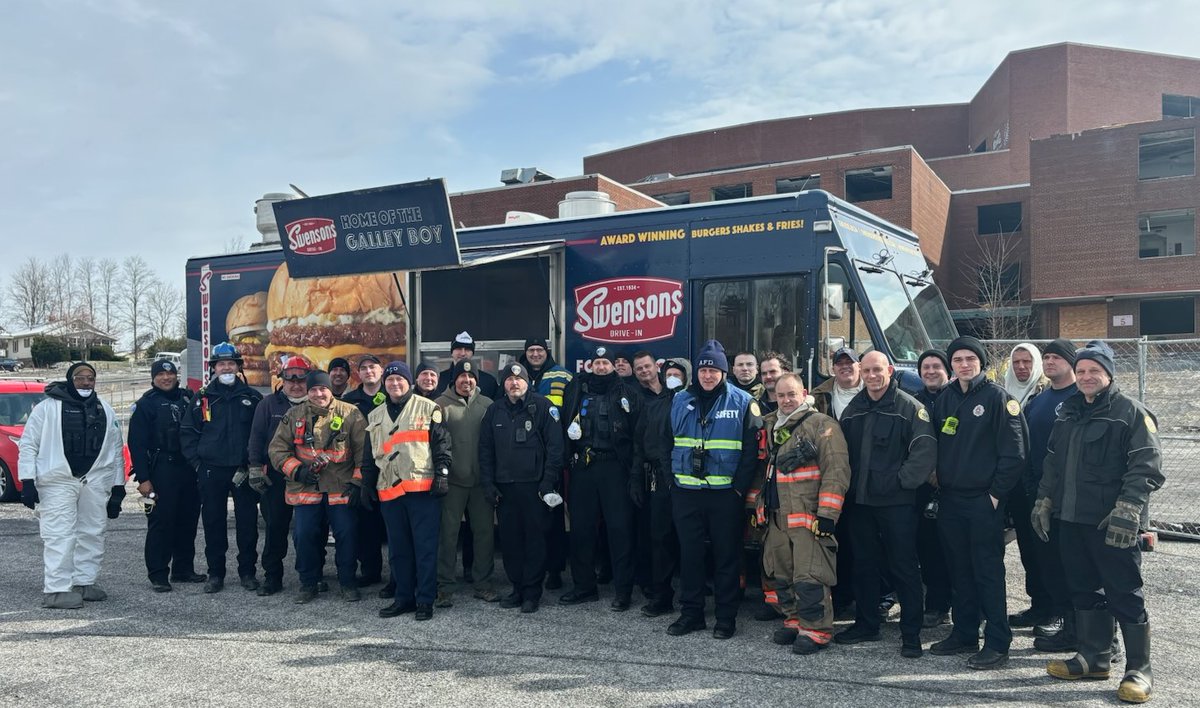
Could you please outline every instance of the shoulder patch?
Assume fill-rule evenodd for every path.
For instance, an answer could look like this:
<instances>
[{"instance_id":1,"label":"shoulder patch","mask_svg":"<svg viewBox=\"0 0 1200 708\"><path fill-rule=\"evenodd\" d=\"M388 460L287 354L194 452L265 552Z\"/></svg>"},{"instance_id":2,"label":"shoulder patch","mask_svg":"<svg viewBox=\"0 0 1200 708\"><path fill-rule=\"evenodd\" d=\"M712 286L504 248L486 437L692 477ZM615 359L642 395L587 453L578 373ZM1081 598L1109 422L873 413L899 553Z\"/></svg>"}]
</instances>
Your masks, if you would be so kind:
<instances>
[{"instance_id":1,"label":"shoulder patch","mask_svg":"<svg viewBox=\"0 0 1200 708\"><path fill-rule=\"evenodd\" d=\"M442 423L442 412L440 408L435 408L430 415L430 419L433 423L440 424Z\"/></svg>"},{"instance_id":2,"label":"shoulder patch","mask_svg":"<svg viewBox=\"0 0 1200 708\"><path fill-rule=\"evenodd\" d=\"M756 400L751 400L748 409L750 414L754 416L761 416L761 410L759 405Z\"/></svg>"},{"instance_id":3,"label":"shoulder patch","mask_svg":"<svg viewBox=\"0 0 1200 708\"><path fill-rule=\"evenodd\" d=\"M241 403L245 406L249 406L254 405L253 401L251 399L247 398L243 398Z\"/></svg>"},{"instance_id":4,"label":"shoulder patch","mask_svg":"<svg viewBox=\"0 0 1200 708\"><path fill-rule=\"evenodd\" d=\"M1006 404L1006 409L1009 414L1014 417L1019 415L1021 411L1019 403L1015 400L1009 399Z\"/></svg>"},{"instance_id":5,"label":"shoulder patch","mask_svg":"<svg viewBox=\"0 0 1200 708\"><path fill-rule=\"evenodd\" d=\"M1150 433L1155 434L1157 433L1157 428L1155 423L1153 419L1150 415L1144 415L1144 422L1146 427Z\"/></svg>"},{"instance_id":6,"label":"shoulder patch","mask_svg":"<svg viewBox=\"0 0 1200 708\"><path fill-rule=\"evenodd\" d=\"M549 414L556 422L560 422L561 415L558 407L554 406L549 406Z\"/></svg>"},{"instance_id":7,"label":"shoulder patch","mask_svg":"<svg viewBox=\"0 0 1200 708\"><path fill-rule=\"evenodd\" d=\"M930 416L926 408L922 407L918 409L917 417L921 420L927 422L931 422Z\"/></svg>"},{"instance_id":8,"label":"shoulder patch","mask_svg":"<svg viewBox=\"0 0 1200 708\"><path fill-rule=\"evenodd\" d=\"M138 404L134 403L132 405L131 403L130 409L131 413L136 411L137 405Z\"/></svg>"}]
</instances>

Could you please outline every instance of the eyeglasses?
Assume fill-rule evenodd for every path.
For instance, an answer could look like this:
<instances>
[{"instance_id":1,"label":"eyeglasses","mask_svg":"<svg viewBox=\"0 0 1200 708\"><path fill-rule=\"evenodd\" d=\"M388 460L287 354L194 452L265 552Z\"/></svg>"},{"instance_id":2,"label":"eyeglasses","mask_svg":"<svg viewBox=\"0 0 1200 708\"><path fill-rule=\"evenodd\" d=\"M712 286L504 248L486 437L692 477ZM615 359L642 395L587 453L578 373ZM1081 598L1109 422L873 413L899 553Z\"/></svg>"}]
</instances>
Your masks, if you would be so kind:
<instances>
[{"instance_id":1,"label":"eyeglasses","mask_svg":"<svg viewBox=\"0 0 1200 708\"><path fill-rule=\"evenodd\" d=\"M281 380L289 382L298 382L305 381L307 377L305 374L294 374L283 373L281 376Z\"/></svg>"},{"instance_id":2,"label":"eyeglasses","mask_svg":"<svg viewBox=\"0 0 1200 708\"><path fill-rule=\"evenodd\" d=\"M89 375L76 375L72 377L72 381L79 382L93 382L96 380L95 376Z\"/></svg>"}]
</instances>

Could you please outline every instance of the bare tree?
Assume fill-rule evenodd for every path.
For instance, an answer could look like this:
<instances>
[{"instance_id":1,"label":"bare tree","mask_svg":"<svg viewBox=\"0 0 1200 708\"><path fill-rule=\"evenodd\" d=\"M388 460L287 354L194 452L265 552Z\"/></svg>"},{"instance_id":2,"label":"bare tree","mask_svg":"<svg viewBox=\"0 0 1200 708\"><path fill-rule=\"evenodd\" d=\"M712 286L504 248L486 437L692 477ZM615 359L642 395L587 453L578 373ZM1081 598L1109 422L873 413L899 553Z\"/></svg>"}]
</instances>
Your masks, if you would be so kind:
<instances>
[{"instance_id":1,"label":"bare tree","mask_svg":"<svg viewBox=\"0 0 1200 708\"><path fill-rule=\"evenodd\" d=\"M148 292L145 306L146 322L153 339L167 338L176 336L179 331L180 324L183 320L183 294L179 288L173 287L160 280L156 280Z\"/></svg>"},{"instance_id":2,"label":"bare tree","mask_svg":"<svg viewBox=\"0 0 1200 708\"><path fill-rule=\"evenodd\" d=\"M49 270L45 264L33 257L29 257L12 277L7 290L8 299L7 308L11 317L18 323L28 329L47 321L50 311L50 303L52 295Z\"/></svg>"},{"instance_id":3,"label":"bare tree","mask_svg":"<svg viewBox=\"0 0 1200 708\"><path fill-rule=\"evenodd\" d=\"M95 316L96 300L99 288L98 275L98 265L92 257L82 257L76 261L75 276L79 300L79 317L95 327Z\"/></svg>"},{"instance_id":4,"label":"bare tree","mask_svg":"<svg viewBox=\"0 0 1200 708\"><path fill-rule=\"evenodd\" d=\"M98 265L98 274L97 278L99 299L98 304L102 309L104 315L103 330L109 334L114 334L113 327L114 323L114 307L117 303L117 290L120 273L120 266L115 260L107 258L100 261Z\"/></svg>"},{"instance_id":5,"label":"bare tree","mask_svg":"<svg viewBox=\"0 0 1200 708\"><path fill-rule=\"evenodd\" d=\"M123 322L131 336L134 359L139 358L141 348L144 344L144 329L146 317L145 308L151 292L158 280L147 262L140 256L129 256L122 262L120 275L119 290L116 296Z\"/></svg>"},{"instance_id":6,"label":"bare tree","mask_svg":"<svg viewBox=\"0 0 1200 708\"><path fill-rule=\"evenodd\" d=\"M1035 321L1030 311L1022 306L1024 281L1019 254L1018 239L1014 231L975 237L976 255L963 262L968 281L975 284L978 308L983 312L978 331L980 338L1002 340L1026 339L1034 334Z\"/></svg>"},{"instance_id":7,"label":"bare tree","mask_svg":"<svg viewBox=\"0 0 1200 708\"><path fill-rule=\"evenodd\" d=\"M64 253L51 260L49 266L51 295L50 308L50 318L57 321L66 321L75 316L75 296L74 263L72 257L68 254Z\"/></svg>"},{"instance_id":8,"label":"bare tree","mask_svg":"<svg viewBox=\"0 0 1200 708\"><path fill-rule=\"evenodd\" d=\"M232 236L224 242L224 248L223 253L228 254L239 253L247 250L245 239L242 235L238 235Z\"/></svg>"}]
</instances>

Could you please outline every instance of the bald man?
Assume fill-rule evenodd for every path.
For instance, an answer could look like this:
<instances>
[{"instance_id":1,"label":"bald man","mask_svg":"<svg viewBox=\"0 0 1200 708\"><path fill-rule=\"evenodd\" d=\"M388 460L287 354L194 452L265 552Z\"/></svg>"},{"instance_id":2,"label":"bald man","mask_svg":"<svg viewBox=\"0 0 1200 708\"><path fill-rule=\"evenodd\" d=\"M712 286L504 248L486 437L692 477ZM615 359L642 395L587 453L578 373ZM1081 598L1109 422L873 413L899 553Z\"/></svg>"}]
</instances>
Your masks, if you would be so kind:
<instances>
[{"instance_id":1,"label":"bald man","mask_svg":"<svg viewBox=\"0 0 1200 708\"><path fill-rule=\"evenodd\" d=\"M857 612L854 624L833 637L839 645L881 640L881 619L877 609L882 571L886 568L901 606L901 655L910 659L923 655L920 635L923 619L922 585L916 544L918 517L916 491L930 476L936 464L936 443L929 413L915 398L900 390L893 377L894 369L886 355L874 350L862 356L860 367L863 389L853 397L842 412L840 423L847 442L852 476L846 502L855 510L848 516L851 541L855 549L853 567Z\"/></svg>"}]
</instances>

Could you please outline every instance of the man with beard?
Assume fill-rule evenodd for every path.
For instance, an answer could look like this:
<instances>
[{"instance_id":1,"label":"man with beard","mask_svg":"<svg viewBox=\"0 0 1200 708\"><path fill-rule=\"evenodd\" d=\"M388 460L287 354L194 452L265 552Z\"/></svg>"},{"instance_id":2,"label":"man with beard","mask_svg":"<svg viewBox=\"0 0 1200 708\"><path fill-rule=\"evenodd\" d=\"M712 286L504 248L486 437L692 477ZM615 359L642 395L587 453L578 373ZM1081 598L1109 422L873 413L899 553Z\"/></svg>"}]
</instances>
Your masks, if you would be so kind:
<instances>
[{"instance_id":1,"label":"man with beard","mask_svg":"<svg viewBox=\"0 0 1200 708\"><path fill-rule=\"evenodd\" d=\"M242 587L248 591L257 591L256 569L258 532L257 525L257 495L248 484L248 443L254 411L263 396L238 376L242 365L241 356L231 344L223 342L214 346L209 360L210 381L194 398L181 425L181 445L184 455L197 471L201 498L208 576L204 593L219 593L224 587L226 553L228 549L227 520L228 497L233 496L237 547L237 568Z\"/></svg>"},{"instance_id":2,"label":"man with beard","mask_svg":"<svg viewBox=\"0 0 1200 708\"><path fill-rule=\"evenodd\" d=\"M575 376L565 390L562 420L566 426L567 452L571 472L569 500L572 525L570 551L574 588L559 598L559 604L572 605L599 600L594 560L597 536L602 513L607 531L613 571L614 598L609 609L619 612L628 610L632 602L634 528L630 494L634 428L640 411L640 395L625 385L615 370L612 350L604 346L595 348L590 371Z\"/></svg>"},{"instance_id":3,"label":"man with beard","mask_svg":"<svg viewBox=\"0 0 1200 708\"><path fill-rule=\"evenodd\" d=\"M286 480L281 471L271 465L268 447L284 416L290 409L307 401L307 376L311 370L309 363L302 356L290 356L282 364L280 389L265 398L256 406L248 443L249 485L259 496L259 507L265 526L262 560L264 580L257 590L258 596L269 596L282 591L283 561L287 552L289 532L293 515L292 508L285 499ZM324 553L321 557L323 567Z\"/></svg>"},{"instance_id":4,"label":"man with beard","mask_svg":"<svg viewBox=\"0 0 1200 708\"><path fill-rule=\"evenodd\" d=\"M535 392L547 398L553 406L562 407L564 390L573 377L566 369L556 363L549 351L547 341L543 338L530 338L525 341L524 352L518 361L526 368L530 375L530 388Z\"/></svg>"},{"instance_id":5,"label":"man with beard","mask_svg":"<svg viewBox=\"0 0 1200 708\"><path fill-rule=\"evenodd\" d=\"M783 358L781 354L772 351L764 353L760 361L759 369L763 390L762 394L758 399L763 414L773 411L777 408L777 403L774 390L776 382L780 376L790 371L790 366Z\"/></svg>"},{"instance_id":6,"label":"man with beard","mask_svg":"<svg viewBox=\"0 0 1200 708\"><path fill-rule=\"evenodd\" d=\"M144 552L148 576L154 592L171 592L170 579L179 582L202 582L207 578L194 570L195 540L200 512L200 503L196 474L182 454L180 442L180 424L191 400L191 392L178 386L178 370L174 363L161 359L154 362L151 369L152 386L136 403L129 423L128 446L139 493L154 504L147 507L147 533Z\"/></svg>"},{"instance_id":7,"label":"man with beard","mask_svg":"<svg viewBox=\"0 0 1200 708\"><path fill-rule=\"evenodd\" d=\"M475 341L468 332L464 331L457 335L451 343L451 366L439 373L438 384L434 398L448 390L453 384L452 378L453 366L461 361L471 359L475 352L476 345ZM498 384L495 377L480 368L477 372L478 376L477 388L485 396L493 400L500 394Z\"/></svg>"},{"instance_id":8,"label":"man with beard","mask_svg":"<svg viewBox=\"0 0 1200 708\"><path fill-rule=\"evenodd\" d=\"M710 541L713 561L713 591L716 621L713 636L718 639L730 639L736 631L743 522L743 499L752 482L758 462L758 439L762 424L757 403L745 392L727 383L728 361L721 343L711 339L704 344L697 357L694 385L674 397L671 406L671 429L673 437L671 459L674 487L671 500L674 523L680 540L681 614L668 628L668 634L679 637L704 628L706 535Z\"/></svg>"},{"instance_id":9,"label":"man with beard","mask_svg":"<svg viewBox=\"0 0 1200 708\"><path fill-rule=\"evenodd\" d=\"M765 389L759 376L759 361L753 352L741 351L734 355L732 363L732 376L730 380L735 386L748 393L756 400L763 396Z\"/></svg>"},{"instance_id":10,"label":"man with beard","mask_svg":"<svg viewBox=\"0 0 1200 708\"><path fill-rule=\"evenodd\" d=\"M381 513L372 496L370 505L360 505L355 509L357 562L359 573L357 582L360 588L378 583L382 580L383 557L382 549L386 534ZM386 394L382 389L382 366L379 358L372 354L367 354L359 359L358 366L359 387L344 394L340 399L355 406L366 419L372 411L386 400ZM388 597L389 590L394 591L394 582L390 580L381 592L381 597ZM375 490L363 490L370 498Z\"/></svg>"},{"instance_id":11,"label":"man with beard","mask_svg":"<svg viewBox=\"0 0 1200 708\"><path fill-rule=\"evenodd\" d=\"M103 601L108 595L95 584L104 554L106 518L117 519L125 493L121 432L112 406L95 395L96 371L88 362L77 362L68 369L65 383L55 382L45 387L46 399L37 404L30 414L19 442L18 469L23 484L21 501L30 509L40 506L38 518L44 549L44 607L54 609L79 609L85 601Z\"/></svg>"},{"instance_id":12,"label":"man with beard","mask_svg":"<svg viewBox=\"0 0 1200 708\"><path fill-rule=\"evenodd\" d=\"M473 521L473 566L471 570L475 598L490 602L499 600L499 593L491 586L494 567L494 530L491 522L493 505L488 503L480 477L480 447L481 423L492 401L477 390L476 364L468 359L454 365L453 387L435 401L442 414L443 424L450 435L452 460L449 478L449 490L442 502L438 557L438 589L434 607L452 607L460 523L465 511Z\"/></svg>"},{"instance_id":13,"label":"man with beard","mask_svg":"<svg viewBox=\"0 0 1200 708\"><path fill-rule=\"evenodd\" d=\"M305 605L317 597L327 527L332 530L335 541L335 559L342 600L355 603L362 598L355 579L355 526L353 510L367 501L362 492L362 467L365 421L356 407L333 397L328 374L320 370L308 372L307 401L288 410L284 415L268 447L271 464L287 477L285 500L293 506L296 567L301 586L294 602Z\"/></svg>"},{"instance_id":14,"label":"man with beard","mask_svg":"<svg viewBox=\"0 0 1200 708\"><path fill-rule=\"evenodd\" d=\"M331 382L331 390L336 398L341 398L348 390L350 375L350 365L347 359L340 357L336 357L329 362L329 374Z\"/></svg>"}]
</instances>

